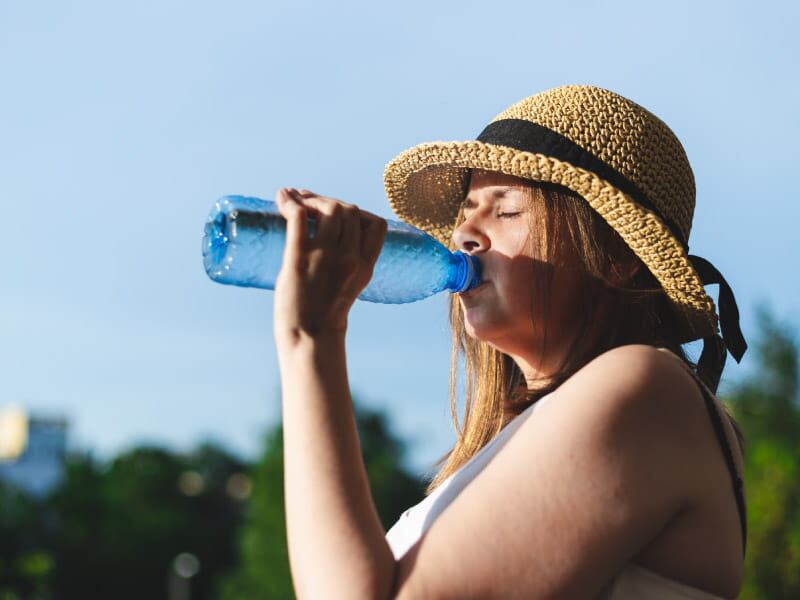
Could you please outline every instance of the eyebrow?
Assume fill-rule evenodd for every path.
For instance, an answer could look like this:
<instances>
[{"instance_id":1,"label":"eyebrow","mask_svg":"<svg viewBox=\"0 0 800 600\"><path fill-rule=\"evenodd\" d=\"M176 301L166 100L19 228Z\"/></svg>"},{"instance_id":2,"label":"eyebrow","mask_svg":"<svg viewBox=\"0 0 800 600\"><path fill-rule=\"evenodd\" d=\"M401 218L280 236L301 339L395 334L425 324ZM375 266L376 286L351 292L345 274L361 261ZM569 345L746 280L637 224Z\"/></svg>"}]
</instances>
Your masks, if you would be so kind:
<instances>
[{"instance_id":1,"label":"eyebrow","mask_svg":"<svg viewBox=\"0 0 800 600\"><path fill-rule=\"evenodd\" d=\"M516 188L510 187L505 187L499 188L493 191L490 198L501 198L506 196L510 191L514 191ZM473 208L477 205L475 201L472 197L467 196L463 202L461 203L461 207L466 208Z\"/></svg>"}]
</instances>

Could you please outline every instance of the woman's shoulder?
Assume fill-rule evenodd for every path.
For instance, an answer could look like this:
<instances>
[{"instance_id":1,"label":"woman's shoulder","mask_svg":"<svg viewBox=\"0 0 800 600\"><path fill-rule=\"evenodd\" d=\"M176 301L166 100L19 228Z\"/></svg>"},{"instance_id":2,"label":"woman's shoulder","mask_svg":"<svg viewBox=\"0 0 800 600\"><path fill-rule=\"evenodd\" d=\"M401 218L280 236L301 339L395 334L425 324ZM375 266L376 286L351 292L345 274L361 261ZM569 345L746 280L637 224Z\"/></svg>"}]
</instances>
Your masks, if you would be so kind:
<instances>
[{"instance_id":1,"label":"woman's shoulder","mask_svg":"<svg viewBox=\"0 0 800 600\"><path fill-rule=\"evenodd\" d=\"M690 390L699 393L699 389L690 371L690 367L679 356L665 348L644 344L627 344L612 348L600 354L588 362L562 385L567 385L587 387L599 386L604 389L635 392L651 388L675 393L668 396L685 396Z\"/></svg>"},{"instance_id":2,"label":"woman's shoulder","mask_svg":"<svg viewBox=\"0 0 800 600\"><path fill-rule=\"evenodd\" d=\"M583 388L594 388L616 391L629 402L635 402L648 405L655 410L666 410L685 422L701 423L706 412L703 399L704 384L686 361L668 348L642 344L628 344L615 347L597 356L574 375ZM706 387L709 395L714 396Z\"/></svg>"},{"instance_id":3,"label":"woman's shoulder","mask_svg":"<svg viewBox=\"0 0 800 600\"><path fill-rule=\"evenodd\" d=\"M707 436L704 419L705 408L699 386L688 371L688 365L674 353L661 351L657 347L643 344L628 344L605 351L587 363L555 391L553 401L541 407L541 412L564 411L575 418L593 418L598 426L619 431L633 428L643 431L664 443L673 444L687 450L691 444L701 445Z\"/></svg>"},{"instance_id":4,"label":"woman's shoulder","mask_svg":"<svg viewBox=\"0 0 800 600\"><path fill-rule=\"evenodd\" d=\"M603 352L596 356L593 360L609 361L609 360L669 362L680 359L676 354L665 347L639 343L633 343L616 346Z\"/></svg>"}]
</instances>

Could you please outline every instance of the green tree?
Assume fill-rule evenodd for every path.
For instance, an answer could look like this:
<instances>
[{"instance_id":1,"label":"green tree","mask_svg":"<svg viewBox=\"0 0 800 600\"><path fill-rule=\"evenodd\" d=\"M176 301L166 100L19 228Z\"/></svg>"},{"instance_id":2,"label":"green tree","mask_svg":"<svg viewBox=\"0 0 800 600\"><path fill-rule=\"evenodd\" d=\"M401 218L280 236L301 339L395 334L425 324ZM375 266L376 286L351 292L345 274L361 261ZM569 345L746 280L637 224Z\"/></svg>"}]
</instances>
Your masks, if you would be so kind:
<instances>
[{"instance_id":1,"label":"green tree","mask_svg":"<svg viewBox=\"0 0 800 600\"><path fill-rule=\"evenodd\" d=\"M253 470L253 493L246 509L244 522L238 534L239 562L232 575L223 581L219 597L223 599L294 598L289 572L288 550L286 544L283 473L283 444L282 427L278 426L266 435L263 457Z\"/></svg>"},{"instance_id":2,"label":"green tree","mask_svg":"<svg viewBox=\"0 0 800 600\"><path fill-rule=\"evenodd\" d=\"M11 486L0 483L0 600L47 600L52 597L50 593L53 568L53 557L46 547L48 528L53 523L43 501L29 497Z\"/></svg>"},{"instance_id":3,"label":"green tree","mask_svg":"<svg viewBox=\"0 0 800 600\"><path fill-rule=\"evenodd\" d=\"M239 536L240 563L223 585L220 596L221 600L250 600L254 599L277 600L294 598L290 571L286 536L283 470L283 427L279 424L265 435L264 454L254 470L254 490ZM386 530L392 525L404 510L424 499L424 483L411 475L403 466L404 444L391 433L384 414L361 408L354 398L354 408L361 447L369 481L378 512Z\"/></svg>"},{"instance_id":4,"label":"green tree","mask_svg":"<svg viewBox=\"0 0 800 600\"><path fill-rule=\"evenodd\" d=\"M114 599L166 598L168 579L174 558L181 553L191 553L200 560L201 569L191 582L192 599L212 599L217 576L234 565L236 560L235 533L240 519L241 503L230 496L228 483L231 475L242 472L243 465L220 449L206 444L185 457L157 447L139 447L118 456L109 465L100 465L86 455L76 455L69 458L65 483L52 497L52 505L61 523L51 545L57 558L54 586L60 599Z\"/></svg>"},{"instance_id":5,"label":"green tree","mask_svg":"<svg viewBox=\"0 0 800 600\"><path fill-rule=\"evenodd\" d=\"M754 600L775 600L800 597L800 405L798 393L798 348L796 333L791 323L778 323L763 305L757 309L759 325L759 337L748 352L754 352L757 363L757 375L739 384L726 400L743 431L745 438L745 481L748 510L748 538L746 562L746 577L742 597Z\"/></svg>"}]
</instances>

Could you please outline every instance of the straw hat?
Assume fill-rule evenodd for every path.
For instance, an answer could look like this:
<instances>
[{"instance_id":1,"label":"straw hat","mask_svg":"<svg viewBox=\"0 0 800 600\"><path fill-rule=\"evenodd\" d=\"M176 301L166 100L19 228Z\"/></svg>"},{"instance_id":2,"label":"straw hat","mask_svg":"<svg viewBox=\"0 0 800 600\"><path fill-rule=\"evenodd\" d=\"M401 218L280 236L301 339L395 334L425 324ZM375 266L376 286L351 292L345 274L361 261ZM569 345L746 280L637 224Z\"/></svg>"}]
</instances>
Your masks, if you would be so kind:
<instances>
[{"instance_id":1,"label":"straw hat","mask_svg":"<svg viewBox=\"0 0 800 600\"><path fill-rule=\"evenodd\" d=\"M695 185L693 173L681 143L665 123L643 107L611 91L588 85L569 85L550 89L523 99L497 115L473 141L439 141L420 144L400 153L385 166L384 183L390 206L401 220L424 231L449 247L459 206L468 191L470 168L483 169L532 180L560 184L582 196L624 240L659 281L685 326L677 334L682 344L703 337L704 345L697 371L705 373L716 391L728 350L739 363L747 347L739 325L739 314L733 293L719 271L705 259L689 254L688 240L695 206ZM703 286L719 283L720 317Z\"/></svg>"}]
</instances>

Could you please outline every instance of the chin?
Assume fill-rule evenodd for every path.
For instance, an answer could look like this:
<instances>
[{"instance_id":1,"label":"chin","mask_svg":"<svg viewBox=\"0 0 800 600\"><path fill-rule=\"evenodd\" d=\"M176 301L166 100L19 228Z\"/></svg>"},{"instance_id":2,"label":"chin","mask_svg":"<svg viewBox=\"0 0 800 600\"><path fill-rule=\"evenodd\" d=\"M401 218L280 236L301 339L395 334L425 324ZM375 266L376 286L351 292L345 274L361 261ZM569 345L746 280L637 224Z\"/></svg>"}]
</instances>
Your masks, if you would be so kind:
<instances>
[{"instance_id":1,"label":"chin","mask_svg":"<svg viewBox=\"0 0 800 600\"><path fill-rule=\"evenodd\" d=\"M489 343L492 342L494 329L490 327L477 325L477 327L467 320L464 323L465 332L472 338Z\"/></svg>"}]
</instances>

